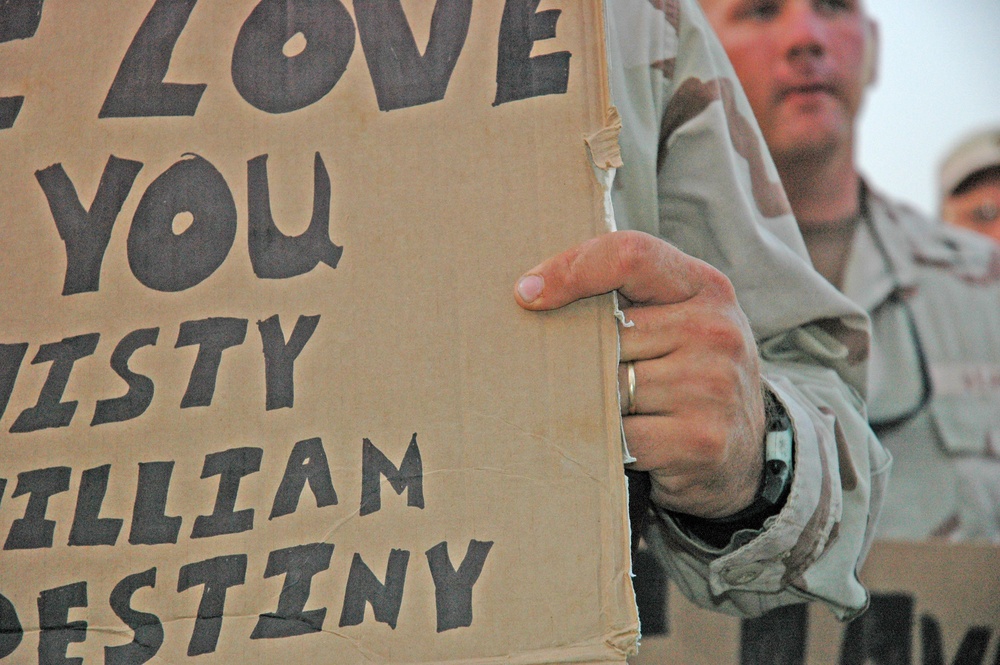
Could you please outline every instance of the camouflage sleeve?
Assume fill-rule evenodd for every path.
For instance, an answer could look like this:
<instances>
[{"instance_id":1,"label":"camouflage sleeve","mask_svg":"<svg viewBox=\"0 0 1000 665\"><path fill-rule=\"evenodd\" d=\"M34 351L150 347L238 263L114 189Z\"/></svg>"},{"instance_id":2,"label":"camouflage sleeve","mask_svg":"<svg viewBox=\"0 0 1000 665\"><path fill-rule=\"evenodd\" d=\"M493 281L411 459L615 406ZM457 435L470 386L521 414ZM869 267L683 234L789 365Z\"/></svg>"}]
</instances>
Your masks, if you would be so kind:
<instances>
[{"instance_id":1,"label":"camouflage sleeve","mask_svg":"<svg viewBox=\"0 0 1000 665\"><path fill-rule=\"evenodd\" d=\"M755 615L780 605L815 599L825 602L841 619L853 616L867 605L867 594L856 576L870 543L891 459L867 426L863 398L869 326L865 315L810 267L804 245L751 111L727 59L695 0L607 0L611 94L622 118L621 148L625 166L618 171L612 195L618 228L648 231L727 274L751 323L760 350L765 380L782 401L793 421L795 441L795 476L785 508L759 533L738 534L726 550L715 550L685 535L664 515L654 544L674 582L697 604L736 614Z\"/></svg>"}]
</instances>

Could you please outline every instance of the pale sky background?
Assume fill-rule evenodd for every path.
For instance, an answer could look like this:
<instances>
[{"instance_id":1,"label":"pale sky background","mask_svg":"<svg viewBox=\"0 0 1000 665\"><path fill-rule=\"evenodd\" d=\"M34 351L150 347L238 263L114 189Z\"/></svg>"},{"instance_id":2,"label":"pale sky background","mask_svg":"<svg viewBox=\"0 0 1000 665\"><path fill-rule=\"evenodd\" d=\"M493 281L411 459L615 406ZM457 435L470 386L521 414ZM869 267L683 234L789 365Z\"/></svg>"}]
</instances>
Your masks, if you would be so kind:
<instances>
[{"instance_id":1,"label":"pale sky background","mask_svg":"<svg viewBox=\"0 0 1000 665\"><path fill-rule=\"evenodd\" d=\"M877 188L930 214L938 209L937 170L942 155L971 131L990 125L1000 125L1000 0L865 0L868 12L877 19L880 29L880 75L862 110L858 160L862 170Z\"/></svg>"}]
</instances>

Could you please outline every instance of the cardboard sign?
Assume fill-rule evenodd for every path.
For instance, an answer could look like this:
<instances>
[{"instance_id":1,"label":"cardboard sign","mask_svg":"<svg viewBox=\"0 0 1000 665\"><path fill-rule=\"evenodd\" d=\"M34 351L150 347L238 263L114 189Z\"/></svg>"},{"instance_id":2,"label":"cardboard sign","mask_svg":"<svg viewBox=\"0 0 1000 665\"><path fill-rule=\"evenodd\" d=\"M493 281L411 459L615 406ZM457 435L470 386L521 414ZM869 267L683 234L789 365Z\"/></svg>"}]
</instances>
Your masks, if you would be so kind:
<instances>
[{"instance_id":1,"label":"cardboard sign","mask_svg":"<svg viewBox=\"0 0 1000 665\"><path fill-rule=\"evenodd\" d=\"M615 374L617 334L610 295L543 315L520 311L512 296L516 278L542 259L607 229L601 188L583 138L603 128L608 108L602 6L597 0L534 1L246 0L225 2L16 0L0 3L0 657L18 663L621 662L636 639Z\"/></svg>"},{"instance_id":2,"label":"cardboard sign","mask_svg":"<svg viewBox=\"0 0 1000 665\"><path fill-rule=\"evenodd\" d=\"M675 587L669 591L666 633L642 638L638 655L628 661L634 665L661 663L682 663L694 665L760 665L776 663L792 665L990 665L1000 661L1000 546L893 542L876 542L863 569L862 578L873 594L867 613L847 624L839 623L830 612L815 604L793 606L777 610L761 618L745 621L692 606Z\"/></svg>"}]
</instances>

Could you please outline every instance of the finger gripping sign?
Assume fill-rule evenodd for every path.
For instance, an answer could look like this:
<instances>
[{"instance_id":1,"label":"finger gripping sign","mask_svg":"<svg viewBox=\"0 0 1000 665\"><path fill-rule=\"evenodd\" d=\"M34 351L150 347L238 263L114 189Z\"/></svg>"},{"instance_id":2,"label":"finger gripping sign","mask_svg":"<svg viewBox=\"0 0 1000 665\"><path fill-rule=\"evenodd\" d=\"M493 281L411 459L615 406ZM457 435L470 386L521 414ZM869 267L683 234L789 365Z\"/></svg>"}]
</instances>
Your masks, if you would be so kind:
<instances>
[{"instance_id":1,"label":"finger gripping sign","mask_svg":"<svg viewBox=\"0 0 1000 665\"><path fill-rule=\"evenodd\" d=\"M163 1L81 3L62 0L13 0L0 3L0 435L0 661L47 663L623 662L638 631L629 577L625 498L615 386L616 334L610 299L598 297L549 314L523 312L513 300L513 285L523 270L605 229L603 197L582 138L602 128L608 106L601 2L516 0L411 2L362 0Z\"/></svg>"}]
</instances>

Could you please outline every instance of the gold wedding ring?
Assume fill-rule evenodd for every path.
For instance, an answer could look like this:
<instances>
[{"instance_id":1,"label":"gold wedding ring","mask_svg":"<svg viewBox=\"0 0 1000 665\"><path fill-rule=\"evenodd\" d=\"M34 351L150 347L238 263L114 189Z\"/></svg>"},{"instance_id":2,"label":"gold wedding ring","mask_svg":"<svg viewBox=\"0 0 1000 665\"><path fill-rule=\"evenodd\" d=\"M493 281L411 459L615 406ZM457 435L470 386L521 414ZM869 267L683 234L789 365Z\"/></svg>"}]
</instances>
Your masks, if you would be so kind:
<instances>
[{"instance_id":1,"label":"gold wedding ring","mask_svg":"<svg viewBox=\"0 0 1000 665\"><path fill-rule=\"evenodd\" d=\"M626 363L627 379L626 412L629 416L635 414L636 404L636 376L635 372L634 361L629 361Z\"/></svg>"}]
</instances>

